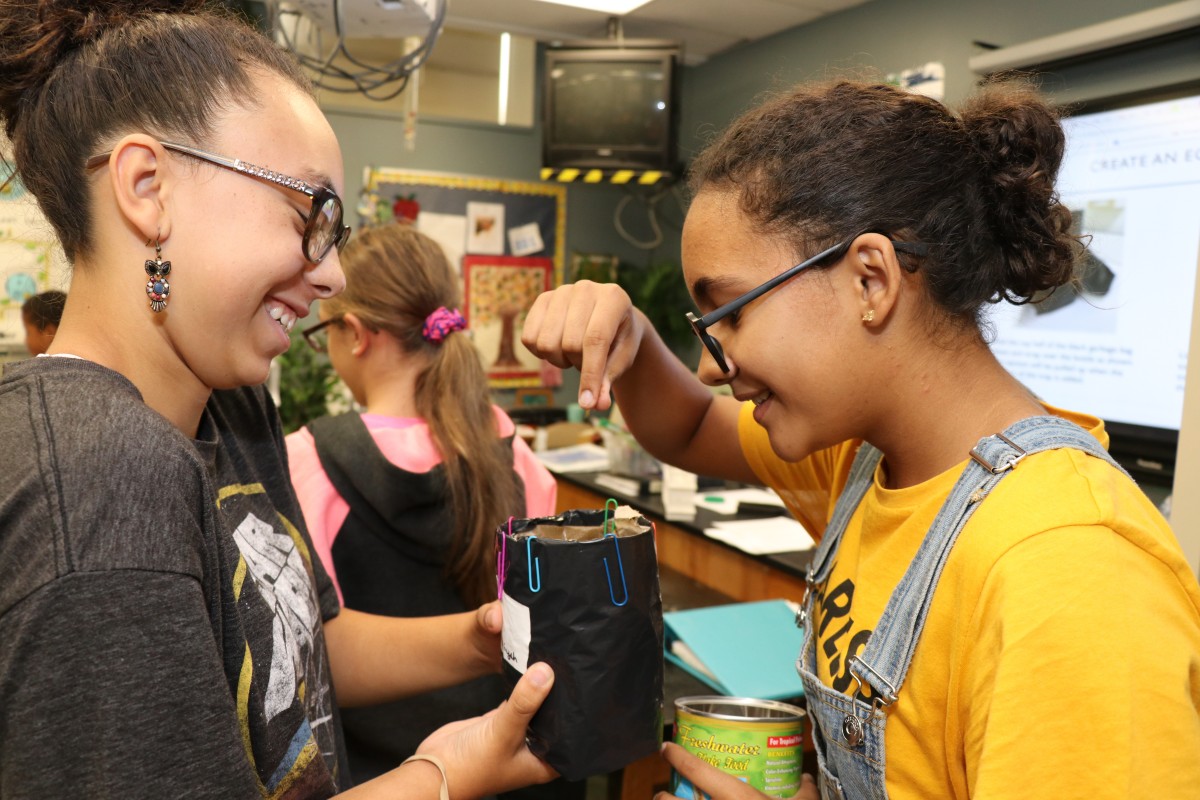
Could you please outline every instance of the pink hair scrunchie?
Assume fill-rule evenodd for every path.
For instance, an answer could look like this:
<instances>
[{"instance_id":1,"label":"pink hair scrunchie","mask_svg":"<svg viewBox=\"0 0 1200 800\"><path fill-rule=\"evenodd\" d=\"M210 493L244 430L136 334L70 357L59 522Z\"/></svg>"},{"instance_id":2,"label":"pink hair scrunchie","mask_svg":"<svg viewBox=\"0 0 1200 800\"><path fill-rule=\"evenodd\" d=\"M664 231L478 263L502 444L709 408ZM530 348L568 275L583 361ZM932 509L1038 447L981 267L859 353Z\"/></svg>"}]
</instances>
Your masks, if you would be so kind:
<instances>
[{"instance_id":1,"label":"pink hair scrunchie","mask_svg":"<svg viewBox=\"0 0 1200 800\"><path fill-rule=\"evenodd\" d=\"M434 343L441 343L449 334L466 328L466 322L459 309L448 309L443 306L430 313L423 323L422 336L425 340Z\"/></svg>"}]
</instances>

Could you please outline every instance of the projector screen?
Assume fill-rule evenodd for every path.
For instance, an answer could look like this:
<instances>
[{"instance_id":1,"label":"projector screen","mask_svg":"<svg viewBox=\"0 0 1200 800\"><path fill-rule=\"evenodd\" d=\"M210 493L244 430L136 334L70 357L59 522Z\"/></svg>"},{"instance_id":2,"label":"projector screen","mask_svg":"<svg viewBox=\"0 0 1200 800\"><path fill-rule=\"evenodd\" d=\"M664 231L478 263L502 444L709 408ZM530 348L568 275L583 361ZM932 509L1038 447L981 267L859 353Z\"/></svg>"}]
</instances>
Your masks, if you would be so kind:
<instances>
[{"instance_id":1,"label":"projector screen","mask_svg":"<svg viewBox=\"0 0 1200 800\"><path fill-rule=\"evenodd\" d=\"M1062 288L1037 305L997 304L990 317L997 333L992 348L1001 362L1043 400L1057 406L1096 415L1110 422L1176 433L1180 427L1195 281L1200 260L1200 90L1191 95L1084 113L1063 120L1068 145L1058 184L1062 200L1074 212L1079 230L1091 238L1089 252L1081 269L1081 290Z\"/></svg>"}]
</instances>

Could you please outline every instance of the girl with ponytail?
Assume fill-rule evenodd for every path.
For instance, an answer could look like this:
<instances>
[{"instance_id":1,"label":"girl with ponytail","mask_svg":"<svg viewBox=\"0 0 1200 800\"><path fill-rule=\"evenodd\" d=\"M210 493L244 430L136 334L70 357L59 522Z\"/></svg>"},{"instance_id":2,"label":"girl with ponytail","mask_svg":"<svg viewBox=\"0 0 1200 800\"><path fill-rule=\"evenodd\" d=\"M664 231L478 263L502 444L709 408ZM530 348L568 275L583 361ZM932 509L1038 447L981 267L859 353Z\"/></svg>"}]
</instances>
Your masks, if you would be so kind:
<instances>
[{"instance_id":1,"label":"girl with ponytail","mask_svg":"<svg viewBox=\"0 0 1200 800\"><path fill-rule=\"evenodd\" d=\"M554 679L546 665L533 665L498 712L432 733L406 763L393 762L377 780L353 786L337 707L377 704L499 672L500 607L496 602L434 618L400 619L341 608L336 590L317 559L290 481L279 418L263 386L272 360L289 347L289 331L315 301L334 297L345 283L337 252L350 234L343 220L343 161L336 139L295 59L241 20L197 2L6 0L0 3L0 118L13 152L0 180L21 180L54 230L72 269L70 290L46 355L5 366L0 390L0 797L315 798L332 797L480 797L554 777L525 747L524 731Z\"/></svg>"},{"instance_id":2,"label":"girl with ponytail","mask_svg":"<svg viewBox=\"0 0 1200 800\"><path fill-rule=\"evenodd\" d=\"M345 292L320 304L320 323L304 331L307 341L327 355L363 412L321 418L286 438L292 478L317 551L347 608L396 616L426 616L464 611L496 597L493 533L506 518L544 516L555 512L556 483L514 431L514 423L489 400L485 371L464 327L459 280L436 242L407 225L393 224L362 230L340 255L347 282ZM445 722L481 713L502 699L502 682L495 675L459 687L377 708L344 710L351 767L357 779L366 779L411 754L427 733Z\"/></svg>"}]
</instances>

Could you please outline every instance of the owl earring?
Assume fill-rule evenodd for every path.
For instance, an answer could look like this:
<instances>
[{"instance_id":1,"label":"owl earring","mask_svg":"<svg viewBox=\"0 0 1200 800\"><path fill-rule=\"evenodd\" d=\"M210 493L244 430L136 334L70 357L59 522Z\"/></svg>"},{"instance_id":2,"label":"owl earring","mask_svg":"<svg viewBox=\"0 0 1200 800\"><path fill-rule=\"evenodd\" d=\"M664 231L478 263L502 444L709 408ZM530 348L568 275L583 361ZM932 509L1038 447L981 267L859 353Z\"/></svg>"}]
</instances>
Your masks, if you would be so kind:
<instances>
[{"instance_id":1,"label":"owl earring","mask_svg":"<svg viewBox=\"0 0 1200 800\"><path fill-rule=\"evenodd\" d=\"M154 260L145 260L145 269L150 278L146 285L146 292L150 299L150 307L153 312L160 312L165 309L169 298L170 287L166 277L171 271L171 262L161 260L161 244L156 238L155 243L156 256Z\"/></svg>"}]
</instances>

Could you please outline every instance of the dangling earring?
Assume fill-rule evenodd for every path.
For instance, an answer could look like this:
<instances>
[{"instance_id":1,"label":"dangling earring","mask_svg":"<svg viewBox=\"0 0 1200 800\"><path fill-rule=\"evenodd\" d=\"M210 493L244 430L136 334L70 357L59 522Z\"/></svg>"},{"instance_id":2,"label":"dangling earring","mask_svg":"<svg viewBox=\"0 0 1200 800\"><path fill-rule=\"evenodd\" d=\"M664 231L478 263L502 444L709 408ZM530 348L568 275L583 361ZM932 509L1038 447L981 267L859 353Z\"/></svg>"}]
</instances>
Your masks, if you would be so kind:
<instances>
[{"instance_id":1,"label":"dangling earring","mask_svg":"<svg viewBox=\"0 0 1200 800\"><path fill-rule=\"evenodd\" d=\"M862 315L862 322L867 323L873 322L875 317L875 313L874 309L870 309ZM169 261L168 264L169 267Z\"/></svg>"},{"instance_id":2,"label":"dangling earring","mask_svg":"<svg viewBox=\"0 0 1200 800\"><path fill-rule=\"evenodd\" d=\"M145 260L145 269L150 278L146 285L146 292L150 299L150 307L153 312L160 312L165 309L169 298L170 287L166 277L171 271L171 262L161 260L161 244L156 238L155 243L156 256L154 260Z\"/></svg>"}]
</instances>

